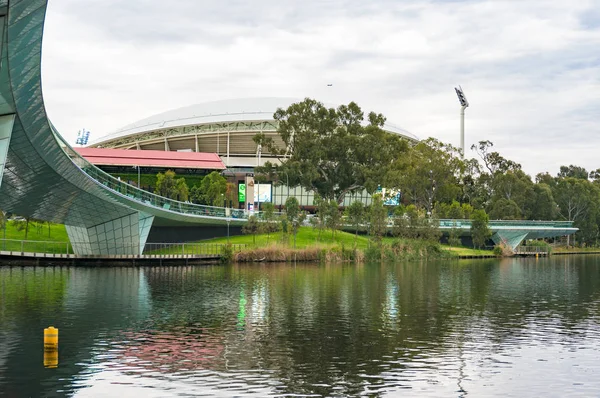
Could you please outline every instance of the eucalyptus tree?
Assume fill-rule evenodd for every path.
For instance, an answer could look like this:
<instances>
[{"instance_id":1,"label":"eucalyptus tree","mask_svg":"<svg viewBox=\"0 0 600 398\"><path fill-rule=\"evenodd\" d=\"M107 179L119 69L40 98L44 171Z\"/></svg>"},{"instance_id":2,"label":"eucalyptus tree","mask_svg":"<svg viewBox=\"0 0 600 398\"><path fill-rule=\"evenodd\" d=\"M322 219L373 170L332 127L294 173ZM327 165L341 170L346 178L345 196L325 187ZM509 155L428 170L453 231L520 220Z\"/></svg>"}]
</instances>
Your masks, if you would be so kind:
<instances>
[{"instance_id":1,"label":"eucalyptus tree","mask_svg":"<svg viewBox=\"0 0 600 398\"><path fill-rule=\"evenodd\" d=\"M369 208L368 215L370 231L371 236L375 239L379 240L386 234L388 221L388 215L387 210L384 205L381 195L378 194L374 195L373 200Z\"/></svg>"},{"instance_id":2,"label":"eucalyptus tree","mask_svg":"<svg viewBox=\"0 0 600 398\"><path fill-rule=\"evenodd\" d=\"M481 209L474 211L472 216L471 229L470 229L474 247L480 248L484 246L486 242L492 235L492 233L488 226L489 222L489 218L485 211Z\"/></svg>"},{"instance_id":3,"label":"eucalyptus tree","mask_svg":"<svg viewBox=\"0 0 600 398\"><path fill-rule=\"evenodd\" d=\"M176 175L174 171L168 169L166 172L157 174L157 179L154 192L161 196L173 199L187 200L189 192L187 185L184 178L176 179Z\"/></svg>"},{"instance_id":4,"label":"eucalyptus tree","mask_svg":"<svg viewBox=\"0 0 600 398\"><path fill-rule=\"evenodd\" d=\"M273 117L278 121L278 134L284 145L282 149L272 137L268 137L261 133L255 135L254 141L278 159L278 163L267 162L263 167L256 168L257 172L269 175L273 179L280 179L285 174L285 181L291 186L300 186L309 191L315 192L323 198L341 203L348 193L365 190L369 193L374 193L384 180L388 172L393 169L408 150L408 143L397 135L386 132L382 128L386 119L383 115L372 112L366 116L360 107L354 102L335 108L328 108L320 102L308 98L301 102L290 105L287 109L278 108Z\"/></svg>"},{"instance_id":5,"label":"eucalyptus tree","mask_svg":"<svg viewBox=\"0 0 600 398\"><path fill-rule=\"evenodd\" d=\"M294 197L288 197L285 203L286 218L288 227L288 231L290 231L293 235L294 249L296 246L296 241L297 233L300 227L303 223L306 218L306 213L301 210L298 200Z\"/></svg>"},{"instance_id":6,"label":"eucalyptus tree","mask_svg":"<svg viewBox=\"0 0 600 398\"><path fill-rule=\"evenodd\" d=\"M201 182L198 192L203 203L214 206L223 206L228 190L227 180L218 171L213 171L204 177Z\"/></svg>"},{"instance_id":7,"label":"eucalyptus tree","mask_svg":"<svg viewBox=\"0 0 600 398\"><path fill-rule=\"evenodd\" d=\"M535 205L534 200L535 196L534 189L534 185L529 176L520 169L513 169L503 172L497 172L492 176L491 183L492 192L489 205L489 212L491 218L498 219L518 219L529 218Z\"/></svg>"},{"instance_id":8,"label":"eucalyptus tree","mask_svg":"<svg viewBox=\"0 0 600 398\"><path fill-rule=\"evenodd\" d=\"M353 201L345 210L345 215L348 221L355 231L355 245L360 226L364 223L365 217L365 208L364 204L360 201Z\"/></svg>"},{"instance_id":9,"label":"eucalyptus tree","mask_svg":"<svg viewBox=\"0 0 600 398\"><path fill-rule=\"evenodd\" d=\"M433 207L437 201L450 202L461 197L460 178L464 170L464 163L461 158L459 150L451 145L443 143L433 138L429 138L418 143L409 153L402 170L398 170L396 174L400 186L407 197L416 205L426 209L430 215L433 211Z\"/></svg>"},{"instance_id":10,"label":"eucalyptus tree","mask_svg":"<svg viewBox=\"0 0 600 398\"><path fill-rule=\"evenodd\" d=\"M552 190L548 184L544 183L537 183L534 187L535 204L532 208L532 211L530 217L533 220L554 220L558 215L558 205L555 200Z\"/></svg>"},{"instance_id":11,"label":"eucalyptus tree","mask_svg":"<svg viewBox=\"0 0 600 398\"><path fill-rule=\"evenodd\" d=\"M570 221L574 221L574 226L581 230L576 234L583 242L589 243L596 242L598 235L598 213L600 198L600 190L597 185L585 179L569 177L558 178L553 193L555 200L558 205L559 213L563 218ZM570 237L568 237L567 244L570 244Z\"/></svg>"}]
</instances>

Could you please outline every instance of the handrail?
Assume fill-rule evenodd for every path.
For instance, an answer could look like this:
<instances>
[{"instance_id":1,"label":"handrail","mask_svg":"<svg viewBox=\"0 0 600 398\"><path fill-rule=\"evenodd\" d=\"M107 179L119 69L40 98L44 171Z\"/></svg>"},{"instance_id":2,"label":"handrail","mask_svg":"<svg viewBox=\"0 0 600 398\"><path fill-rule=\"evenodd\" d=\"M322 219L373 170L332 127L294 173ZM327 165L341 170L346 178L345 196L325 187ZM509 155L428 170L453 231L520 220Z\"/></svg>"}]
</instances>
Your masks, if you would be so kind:
<instances>
[{"instance_id":1,"label":"handrail","mask_svg":"<svg viewBox=\"0 0 600 398\"><path fill-rule=\"evenodd\" d=\"M549 221L527 220L491 220L487 223L489 227L512 226L524 227L528 226L535 227L570 228L572 229L573 221ZM445 227L470 228L472 220L470 219L440 219L439 222L440 227Z\"/></svg>"},{"instance_id":2,"label":"handrail","mask_svg":"<svg viewBox=\"0 0 600 398\"><path fill-rule=\"evenodd\" d=\"M66 141L55 129L51 124L51 130L61 145L60 146L65 153L77 167L94 180L113 191L147 205L174 212L193 215L216 217L232 219L247 219L250 213L244 210L211 206L201 205L173 200L141 189L118 179L105 172L88 161L76 151Z\"/></svg>"},{"instance_id":3,"label":"handrail","mask_svg":"<svg viewBox=\"0 0 600 398\"><path fill-rule=\"evenodd\" d=\"M171 257L176 256L200 256L209 255L220 256L224 247L231 247L233 251L239 251L246 247L247 244L208 243L193 242L189 243L146 243L141 248L142 255L156 257L167 256ZM91 245L88 242L45 241L6 239L0 239L0 252L19 253L74 255L73 247ZM124 253L139 252L140 244L132 243L119 242L112 245L108 251L112 253L104 255L118 255L118 253ZM104 253L99 253L100 257Z\"/></svg>"},{"instance_id":4,"label":"handrail","mask_svg":"<svg viewBox=\"0 0 600 398\"><path fill-rule=\"evenodd\" d=\"M523 253L546 253L550 252L550 248L549 247L539 246L519 246L514 249L514 253L516 254Z\"/></svg>"}]
</instances>

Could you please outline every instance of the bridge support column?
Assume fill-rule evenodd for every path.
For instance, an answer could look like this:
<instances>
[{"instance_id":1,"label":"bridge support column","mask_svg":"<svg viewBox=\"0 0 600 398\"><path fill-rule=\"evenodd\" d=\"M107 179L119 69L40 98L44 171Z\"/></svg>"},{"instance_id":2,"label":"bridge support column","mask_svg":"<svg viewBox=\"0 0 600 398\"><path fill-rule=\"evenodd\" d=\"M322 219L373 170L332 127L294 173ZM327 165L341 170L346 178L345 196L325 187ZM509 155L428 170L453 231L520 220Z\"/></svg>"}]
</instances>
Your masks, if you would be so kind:
<instances>
[{"instance_id":1,"label":"bridge support column","mask_svg":"<svg viewBox=\"0 0 600 398\"><path fill-rule=\"evenodd\" d=\"M15 115L10 115L0 116L0 187L1 185L8 152L9 145L12 133L14 123Z\"/></svg>"},{"instance_id":2,"label":"bridge support column","mask_svg":"<svg viewBox=\"0 0 600 398\"><path fill-rule=\"evenodd\" d=\"M76 255L141 255L154 218L155 217L142 212L138 212L90 227L81 227L65 225L71 244Z\"/></svg>"},{"instance_id":3,"label":"bridge support column","mask_svg":"<svg viewBox=\"0 0 600 398\"><path fill-rule=\"evenodd\" d=\"M514 251L517 246L527 237L528 233L520 231L498 231L492 235L492 239L496 245L503 243L507 245L510 249Z\"/></svg>"}]
</instances>

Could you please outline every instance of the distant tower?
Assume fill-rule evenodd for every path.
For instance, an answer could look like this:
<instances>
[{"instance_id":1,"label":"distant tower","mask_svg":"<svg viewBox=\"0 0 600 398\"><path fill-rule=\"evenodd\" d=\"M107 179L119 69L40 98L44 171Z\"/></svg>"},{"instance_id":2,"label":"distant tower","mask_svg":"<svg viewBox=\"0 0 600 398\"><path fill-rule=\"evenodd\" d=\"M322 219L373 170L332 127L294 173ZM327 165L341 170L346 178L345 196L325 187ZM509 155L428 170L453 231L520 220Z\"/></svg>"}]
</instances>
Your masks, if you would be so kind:
<instances>
[{"instance_id":1,"label":"distant tower","mask_svg":"<svg viewBox=\"0 0 600 398\"><path fill-rule=\"evenodd\" d=\"M469 105L465 95L460 85L455 90L461 105L460 119L461 117L460 138L460 147L462 151L463 157L465 153L464 134L464 124L465 110Z\"/></svg>"}]
</instances>

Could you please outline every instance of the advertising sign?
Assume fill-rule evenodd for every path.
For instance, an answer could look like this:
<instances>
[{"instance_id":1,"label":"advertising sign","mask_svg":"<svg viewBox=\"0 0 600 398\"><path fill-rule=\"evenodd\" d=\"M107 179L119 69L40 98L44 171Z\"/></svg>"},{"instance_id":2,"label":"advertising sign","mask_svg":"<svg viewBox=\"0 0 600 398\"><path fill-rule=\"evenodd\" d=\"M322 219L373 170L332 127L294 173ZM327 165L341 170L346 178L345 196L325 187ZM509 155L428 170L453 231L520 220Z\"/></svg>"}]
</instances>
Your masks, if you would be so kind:
<instances>
[{"instance_id":1,"label":"advertising sign","mask_svg":"<svg viewBox=\"0 0 600 398\"><path fill-rule=\"evenodd\" d=\"M263 203L272 201L272 195L271 184L255 184L254 191L254 202L258 202Z\"/></svg>"},{"instance_id":2,"label":"advertising sign","mask_svg":"<svg viewBox=\"0 0 600 398\"><path fill-rule=\"evenodd\" d=\"M246 184L244 183L240 183L238 186L238 202L241 203L245 202L246 200Z\"/></svg>"}]
</instances>

